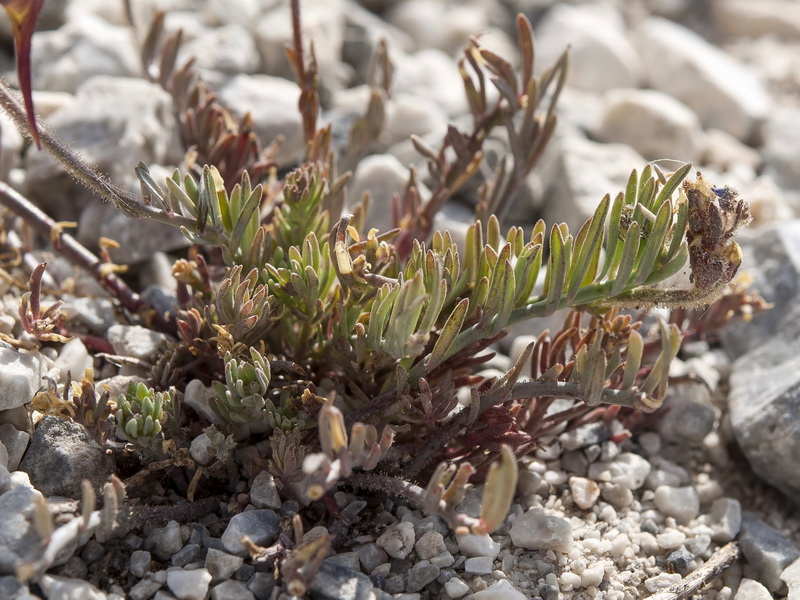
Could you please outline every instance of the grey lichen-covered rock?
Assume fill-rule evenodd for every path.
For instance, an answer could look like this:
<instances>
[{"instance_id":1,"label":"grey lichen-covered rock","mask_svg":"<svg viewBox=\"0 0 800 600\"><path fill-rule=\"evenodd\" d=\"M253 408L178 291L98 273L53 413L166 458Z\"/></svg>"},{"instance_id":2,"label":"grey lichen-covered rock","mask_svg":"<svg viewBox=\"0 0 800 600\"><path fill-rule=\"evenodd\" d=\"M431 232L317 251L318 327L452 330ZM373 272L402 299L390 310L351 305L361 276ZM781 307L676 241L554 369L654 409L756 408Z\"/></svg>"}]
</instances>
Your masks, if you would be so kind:
<instances>
[{"instance_id":1,"label":"grey lichen-covered rock","mask_svg":"<svg viewBox=\"0 0 800 600\"><path fill-rule=\"evenodd\" d=\"M782 571L800 557L800 550L786 537L776 530L765 523L754 514L745 512L743 516L741 533L739 539L742 552L746 561L756 572L758 581L762 583L772 592L782 593L785 589L785 584L781 578Z\"/></svg>"},{"instance_id":2,"label":"grey lichen-covered rock","mask_svg":"<svg viewBox=\"0 0 800 600\"><path fill-rule=\"evenodd\" d=\"M98 493L113 471L112 461L105 453L102 447L89 436L81 425L53 416L45 416L37 427L27 451L20 465L20 470L28 474L33 485L48 497L54 495L75 498L81 498L81 481L86 478Z\"/></svg>"}]
</instances>

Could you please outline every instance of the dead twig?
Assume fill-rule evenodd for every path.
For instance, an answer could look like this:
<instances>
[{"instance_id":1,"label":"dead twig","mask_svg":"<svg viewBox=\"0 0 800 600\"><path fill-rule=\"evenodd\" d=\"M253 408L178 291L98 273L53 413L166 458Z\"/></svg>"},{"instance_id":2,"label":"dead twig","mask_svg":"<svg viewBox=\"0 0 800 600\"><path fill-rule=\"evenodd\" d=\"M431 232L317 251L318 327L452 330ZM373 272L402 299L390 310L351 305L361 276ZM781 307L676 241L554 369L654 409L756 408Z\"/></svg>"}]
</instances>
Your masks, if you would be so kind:
<instances>
[{"instance_id":1,"label":"dead twig","mask_svg":"<svg viewBox=\"0 0 800 600\"><path fill-rule=\"evenodd\" d=\"M738 543L732 542L714 552L704 565L667 589L650 596L645 600L681 600L689 597L705 585L717 577L729 567L740 557L740 549Z\"/></svg>"},{"instance_id":2,"label":"dead twig","mask_svg":"<svg viewBox=\"0 0 800 600\"><path fill-rule=\"evenodd\" d=\"M163 332L173 334L178 330L173 319L150 306L117 275L106 268L107 263L103 262L72 236L63 232L63 227L21 194L4 182L0 182L0 203L20 217L34 230L51 241L54 248L66 258L89 273L115 298L129 311L136 314L143 314L152 318L152 326Z\"/></svg>"}]
</instances>

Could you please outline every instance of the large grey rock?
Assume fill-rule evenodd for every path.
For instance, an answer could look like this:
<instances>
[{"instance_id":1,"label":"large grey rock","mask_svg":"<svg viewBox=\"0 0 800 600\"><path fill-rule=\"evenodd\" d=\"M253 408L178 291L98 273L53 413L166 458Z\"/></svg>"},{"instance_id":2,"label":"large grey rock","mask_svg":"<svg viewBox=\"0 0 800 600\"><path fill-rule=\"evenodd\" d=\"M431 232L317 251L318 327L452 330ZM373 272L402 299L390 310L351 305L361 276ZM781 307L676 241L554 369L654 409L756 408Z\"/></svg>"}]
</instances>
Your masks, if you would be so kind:
<instances>
[{"instance_id":1,"label":"large grey rock","mask_svg":"<svg viewBox=\"0 0 800 600\"><path fill-rule=\"evenodd\" d=\"M32 73L34 89L44 89L55 91L75 92L84 81L96 75L136 76L140 74L140 65L132 28L126 27L117 27L92 14L83 13L72 18L61 28L37 34L32 54Z\"/></svg>"},{"instance_id":2,"label":"large grey rock","mask_svg":"<svg viewBox=\"0 0 800 600\"><path fill-rule=\"evenodd\" d=\"M737 236L743 249L744 260L741 270L753 278L750 289L756 290L770 303L774 305L772 309L756 316L749 322L736 322L725 328L721 333L723 344L729 355L735 358L768 342L775 344L790 343L800 335L800 306L796 301L800 288L800 220L792 220L755 229L745 229ZM747 371L748 361L743 361L735 370L743 368ZM778 357L779 361L791 358L789 353Z\"/></svg>"},{"instance_id":3,"label":"large grey rock","mask_svg":"<svg viewBox=\"0 0 800 600\"><path fill-rule=\"evenodd\" d=\"M20 465L20 470L28 474L33 485L48 497L54 495L75 498L81 498L81 481L86 478L98 492L113 471L113 464L100 445L89 436L81 425L53 416L46 416L40 422L35 431L29 447Z\"/></svg>"},{"instance_id":4,"label":"large grey rock","mask_svg":"<svg viewBox=\"0 0 800 600\"><path fill-rule=\"evenodd\" d=\"M606 96L606 109L597 134L602 141L627 144L649 160L668 158L689 162L696 161L701 150L702 130L698 116L683 103L664 93L653 90L617 89L609 92Z\"/></svg>"},{"instance_id":5,"label":"large grey rock","mask_svg":"<svg viewBox=\"0 0 800 600\"><path fill-rule=\"evenodd\" d=\"M800 368L800 340L795 329L794 334L779 332L772 341L746 354L734 363L730 381L729 403L731 423L737 441L754 470L760 477L786 494L795 501L800 497L800 472L796 467L800 458Z\"/></svg>"},{"instance_id":6,"label":"large grey rock","mask_svg":"<svg viewBox=\"0 0 800 600\"><path fill-rule=\"evenodd\" d=\"M678 24L659 17L650 17L639 25L635 38L639 54L643 58L650 86L673 96L694 110L705 127L714 127L725 130L741 140L752 140L757 138L759 127L769 113L771 100L761 81L746 67L693 32Z\"/></svg>"},{"instance_id":7,"label":"large grey rock","mask_svg":"<svg viewBox=\"0 0 800 600\"><path fill-rule=\"evenodd\" d=\"M181 160L182 156L175 133L175 121L171 96L158 85L142 79L98 75L80 85L74 102L58 110L50 116L49 125L91 164L95 165L118 186L126 187L136 181L134 169L140 160L148 164L173 164ZM57 220L74 220L88 204L99 204L98 200L80 186L45 152L30 154L26 176L26 184L32 197ZM87 231L83 224L78 235L82 241L87 235L91 244L96 242L98 230Z\"/></svg>"},{"instance_id":8,"label":"large grey rock","mask_svg":"<svg viewBox=\"0 0 800 600\"><path fill-rule=\"evenodd\" d=\"M557 2L536 27L536 62L544 68L550 67L565 49L570 45L570 66L567 80L569 84L582 89L594 91L603 91L615 88L637 88L643 75L643 67L640 59L627 37L623 17L612 5L592 6L573 6Z\"/></svg>"},{"instance_id":9,"label":"large grey rock","mask_svg":"<svg viewBox=\"0 0 800 600\"><path fill-rule=\"evenodd\" d=\"M754 569L758 580L772 592L782 593L785 588L785 584L781 579L782 571L800 557L800 550L786 537L776 530L765 523L754 514L745 512L743 516L741 533L739 539L742 552L747 563Z\"/></svg>"},{"instance_id":10,"label":"large grey rock","mask_svg":"<svg viewBox=\"0 0 800 600\"><path fill-rule=\"evenodd\" d=\"M304 148L302 120L298 110L299 89L297 85L288 79L264 75L242 75L233 78L219 92L220 100L239 119L247 113L251 114L256 132L264 145L269 144L282 135L283 139L276 161L282 166L288 166L298 159Z\"/></svg>"}]
</instances>

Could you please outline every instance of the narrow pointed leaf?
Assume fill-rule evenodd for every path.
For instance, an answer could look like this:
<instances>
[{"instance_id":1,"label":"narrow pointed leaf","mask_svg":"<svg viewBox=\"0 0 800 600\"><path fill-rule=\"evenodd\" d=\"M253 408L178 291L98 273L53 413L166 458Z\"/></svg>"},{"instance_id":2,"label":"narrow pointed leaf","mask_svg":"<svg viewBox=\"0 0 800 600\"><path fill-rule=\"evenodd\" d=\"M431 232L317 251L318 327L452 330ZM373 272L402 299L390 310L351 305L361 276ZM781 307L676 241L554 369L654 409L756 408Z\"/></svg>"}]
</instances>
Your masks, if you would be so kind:
<instances>
[{"instance_id":1,"label":"narrow pointed leaf","mask_svg":"<svg viewBox=\"0 0 800 600\"><path fill-rule=\"evenodd\" d=\"M663 249L664 240L672 218L672 206L671 202L666 202L661 208L647 240L644 251L637 267L636 276L634 280L634 285L639 285L649 278L653 273L653 269L660 254Z\"/></svg>"},{"instance_id":2,"label":"narrow pointed leaf","mask_svg":"<svg viewBox=\"0 0 800 600\"><path fill-rule=\"evenodd\" d=\"M17 69L20 87L24 100L31 136L38 149L42 149L34 109L32 95L31 66L31 46L37 20L44 4L44 0L0 0L7 12L11 23L15 46Z\"/></svg>"},{"instance_id":3,"label":"narrow pointed leaf","mask_svg":"<svg viewBox=\"0 0 800 600\"><path fill-rule=\"evenodd\" d=\"M620 293L627 287L634 266L640 243L639 223L632 222L628 230L623 248L623 253L610 296L614 296Z\"/></svg>"},{"instance_id":4,"label":"narrow pointed leaf","mask_svg":"<svg viewBox=\"0 0 800 600\"><path fill-rule=\"evenodd\" d=\"M446 359L451 346L460 332L469 308L469 300L465 297L455 307L442 328L442 329L432 351L425 363L425 368L429 372Z\"/></svg>"},{"instance_id":5,"label":"narrow pointed leaf","mask_svg":"<svg viewBox=\"0 0 800 600\"><path fill-rule=\"evenodd\" d=\"M567 302L571 303L580 288L594 280L596 272L592 272L591 265L596 262L603 239L605 224L610 202L610 196L606 195L600 203L593 216L584 226L576 239L573 264L569 267L571 271L568 286Z\"/></svg>"}]
</instances>

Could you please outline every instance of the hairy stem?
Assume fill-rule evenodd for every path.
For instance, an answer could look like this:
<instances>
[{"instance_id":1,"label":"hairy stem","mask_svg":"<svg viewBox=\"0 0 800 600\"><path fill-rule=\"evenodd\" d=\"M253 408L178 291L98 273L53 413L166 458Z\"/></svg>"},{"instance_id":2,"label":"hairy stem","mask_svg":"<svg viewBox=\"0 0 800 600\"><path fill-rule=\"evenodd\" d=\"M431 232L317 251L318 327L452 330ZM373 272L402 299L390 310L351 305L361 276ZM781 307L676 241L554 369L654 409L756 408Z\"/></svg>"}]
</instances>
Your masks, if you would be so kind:
<instances>
[{"instance_id":1,"label":"hairy stem","mask_svg":"<svg viewBox=\"0 0 800 600\"><path fill-rule=\"evenodd\" d=\"M51 240L55 250L73 263L84 269L127 309L133 313L150 313L153 317L153 326L163 332L172 333L176 331L174 320L156 310L131 289L120 277L113 273L104 273L103 268L104 263L72 236L63 232L54 220L6 183L0 181L0 203L20 217L39 234ZM47 138L43 131L42 142Z\"/></svg>"},{"instance_id":2,"label":"hairy stem","mask_svg":"<svg viewBox=\"0 0 800 600\"><path fill-rule=\"evenodd\" d=\"M148 218L177 227L182 226L195 233L197 225L195 220L142 203L138 196L116 186L72 150L68 146L61 138L49 132L43 123L39 121L40 128L39 133L41 145L68 173L93 193L114 205L117 210L130 217L137 218ZM27 137L31 137L25 111L6 82L0 79L0 106L12 119L19 130Z\"/></svg>"}]
</instances>

